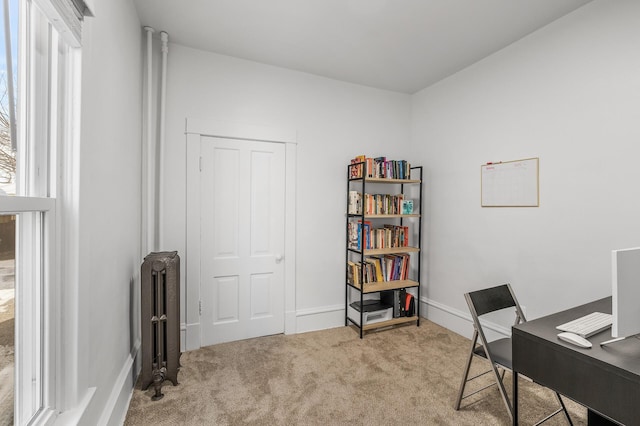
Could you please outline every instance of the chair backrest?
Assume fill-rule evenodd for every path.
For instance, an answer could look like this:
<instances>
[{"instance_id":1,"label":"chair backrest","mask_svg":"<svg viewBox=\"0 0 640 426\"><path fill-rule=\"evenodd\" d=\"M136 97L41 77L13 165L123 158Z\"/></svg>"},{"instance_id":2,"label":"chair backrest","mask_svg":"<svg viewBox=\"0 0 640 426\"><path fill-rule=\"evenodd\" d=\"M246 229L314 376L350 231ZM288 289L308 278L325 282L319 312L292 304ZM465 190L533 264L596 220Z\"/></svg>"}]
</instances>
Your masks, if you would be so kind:
<instances>
[{"instance_id":1,"label":"chair backrest","mask_svg":"<svg viewBox=\"0 0 640 426\"><path fill-rule=\"evenodd\" d=\"M504 284L498 286L470 292L465 295L469 307L476 316L480 316L489 313L511 307L515 307L517 317L516 322L525 322L526 320L517 300L509 284Z\"/></svg>"}]
</instances>

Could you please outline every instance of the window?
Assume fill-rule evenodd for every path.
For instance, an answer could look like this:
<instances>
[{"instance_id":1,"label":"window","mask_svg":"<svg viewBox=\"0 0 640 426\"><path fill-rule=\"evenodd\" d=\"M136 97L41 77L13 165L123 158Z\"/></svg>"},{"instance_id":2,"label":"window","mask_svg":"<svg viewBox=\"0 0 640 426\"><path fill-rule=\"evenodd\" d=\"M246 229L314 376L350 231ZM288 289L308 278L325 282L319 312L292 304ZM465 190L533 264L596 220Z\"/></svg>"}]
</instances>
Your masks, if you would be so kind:
<instances>
[{"instance_id":1,"label":"window","mask_svg":"<svg viewBox=\"0 0 640 426\"><path fill-rule=\"evenodd\" d=\"M52 418L63 404L61 392L64 388L65 362L62 358L60 306L64 291L68 288L61 285L61 241L72 212L66 207L73 195L73 156L77 149L76 93L79 80L76 70L80 61L78 11L84 9L81 0L4 0L3 32L12 47L3 51L5 60L0 59L0 84L4 76L5 87L0 86L0 205L0 223L13 220L15 228L15 358L14 392L15 404L14 423L18 425L41 424ZM14 97L9 94L12 83Z\"/></svg>"}]
</instances>

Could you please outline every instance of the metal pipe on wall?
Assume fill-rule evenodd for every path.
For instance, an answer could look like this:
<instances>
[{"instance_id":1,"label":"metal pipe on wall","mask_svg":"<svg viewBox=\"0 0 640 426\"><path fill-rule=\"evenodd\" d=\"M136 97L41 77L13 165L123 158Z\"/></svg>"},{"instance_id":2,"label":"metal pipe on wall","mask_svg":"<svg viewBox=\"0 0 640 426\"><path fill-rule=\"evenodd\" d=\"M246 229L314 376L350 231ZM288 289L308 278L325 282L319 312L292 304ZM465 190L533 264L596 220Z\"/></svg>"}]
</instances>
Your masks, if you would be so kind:
<instances>
[{"instance_id":1,"label":"metal pipe on wall","mask_svg":"<svg viewBox=\"0 0 640 426\"><path fill-rule=\"evenodd\" d=\"M143 199L145 203L143 207L143 227L145 234L142 240L142 255L144 256L151 251L156 249L155 228L156 230L155 217L155 155L153 131L153 34L155 31L152 27L145 26L147 47L146 80L146 109L145 113L146 127L146 139L145 143L143 171Z\"/></svg>"},{"instance_id":2,"label":"metal pipe on wall","mask_svg":"<svg viewBox=\"0 0 640 426\"><path fill-rule=\"evenodd\" d=\"M162 45L161 50L162 56L160 98L159 131L159 146L158 201L158 245L162 250L164 243L164 201L165 181L164 177L165 173L164 161L165 155L165 122L166 100L166 91L168 48L168 34L163 31L160 34Z\"/></svg>"}]
</instances>

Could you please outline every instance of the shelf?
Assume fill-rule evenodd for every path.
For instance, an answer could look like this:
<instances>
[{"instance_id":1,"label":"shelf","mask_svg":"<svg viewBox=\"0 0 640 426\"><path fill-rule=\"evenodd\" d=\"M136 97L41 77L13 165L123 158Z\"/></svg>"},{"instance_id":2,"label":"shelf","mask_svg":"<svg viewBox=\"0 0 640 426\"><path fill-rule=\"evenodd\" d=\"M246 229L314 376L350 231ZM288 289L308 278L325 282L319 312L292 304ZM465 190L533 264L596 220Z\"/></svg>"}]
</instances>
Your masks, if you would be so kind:
<instances>
[{"instance_id":1,"label":"shelf","mask_svg":"<svg viewBox=\"0 0 640 426\"><path fill-rule=\"evenodd\" d=\"M365 214L364 217L366 219L376 219L397 218L418 218L422 215L418 214ZM351 218L362 218L362 214L347 214Z\"/></svg>"},{"instance_id":2,"label":"shelf","mask_svg":"<svg viewBox=\"0 0 640 426\"><path fill-rule=\"evenodd\" d=\"M372 282L364 284L364 289L363 291L360 284L355 284L349 283L349 285L361 291L366 294L378 292L388 290L392 290L396 289L418 287L419 285L418 281L408 280L399 280L393 281Z\"/></svg>"},{"instance_id":3,"label":"shelf","mask_svg":"<svg viewBox=\"0 0 640 426\"><path fill-rule=\"evenodd\" d=\"M417 184L422 182L418 179L401 179L379 178L365 178L365 183L373 183L396 184ZM353 182L363 181L364 178L352 178L348 181Z\"/></svg>"},{"instance_id":4,"label":"shelf","mask_svg":"<svg viewBox=\"0 0 640 426\"><path fill-rule=\"evenodd\" d=\"M408 253L418 252L421 250L416 247L393 247L389 248L373 249L368 249L364 250L364 255L367 256L383 255L387 254ZM358 250L350 249L352 252L361 253Z\"/></svg>"},{"instance_id":5,"label":"shelf","mask_svg":"<svg viewBox=\"0 0 640 426\"><path fill-rule=\"evenodd\" d=\"M388 328L397 325L412 323L420 326L420 298L421 256L412 254L419 253L422 237L422 196L423 168L419 166L409 167L408 163L402 161L406 170L411 172L411 176L418 179L396 179L380 177L352 177L354 164L359 168L360 172L378 169L368 169L369 164L364 161L347 166L347 207L345 215L347 231L345 295L345 326L351 323L359 329L361 339L365 331ZM374 300L384 298L386 303L396 306L396 314L409 314L414 316L391 318L390 312L367 314L358 314L360 321L354 320L351 302L364 303L366 295ZM347 282L351 280L364 281L365 277L375 279L370 273L380 278L380 262L370 260L377 256L384 257L383 272L388 260L393 260L392 266L393 274L389 276L407 278L402 280L382 281L354 284ZM390 242L405 243L410 240L413 246L390 247L369 249L357 248L357 241L366 246L365 230L371 231L371 243L385 245ZM411 200L417 208L413 209L402 209L399 203L406 198ZM370 212L404 212L412 214L375 214ZM396 188L382 188L382 185L396 185ZM412 300L410 308L405 307L406 301ZM372 192L387 192L391 191L387 194L368 194ZM372 201L376 203L373 208L369 205ZM397 171L395 163L391 171ZM406 176L407 174L400 173L395 176ZM369 319L375 322L366 324ZM370 270L372 263L375 270ZM351 213L360 210L359 214ZM385 171L389 167L385 164Z\"/></svg>"},{"instance_id":6,"label":"shelf","mask_svg":"<svg viewBox=\"0 0 640 426\"><path fill-rule=\"evenodd\" d=\"M400 324L417 321L419 320L419 316L413 316L411 317L404 317L394 318L390 320L378 322L370 324L367 324L362 327L362 330L365 331L371 330L379 328L387 327Z\"/></svg>"}]
</instances>

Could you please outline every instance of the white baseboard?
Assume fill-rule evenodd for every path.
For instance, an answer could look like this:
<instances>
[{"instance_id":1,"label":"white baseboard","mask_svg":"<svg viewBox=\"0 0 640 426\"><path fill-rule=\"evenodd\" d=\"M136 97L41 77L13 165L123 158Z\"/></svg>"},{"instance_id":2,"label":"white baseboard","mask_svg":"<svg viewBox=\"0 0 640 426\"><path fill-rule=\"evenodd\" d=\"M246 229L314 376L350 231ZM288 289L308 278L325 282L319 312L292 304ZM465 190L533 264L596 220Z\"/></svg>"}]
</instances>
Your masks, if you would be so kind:
<instances>
[{"instance_id":1,"label":"white baseboard","mask_svg":"<svg viewBox=\"0 0 640 426\"><path fill-rule=\"evenodd\" d=\"M107 402L97 423L100 426L118 426L123 424L126 416L130 400L137 376L140 369L138 364L140 359L139 355L141 343L139 339L135 344L132 352L127 358L115 382Z\"/></svg>"},{"instance_id":2,"label":"white baseboard","mask_svg":"<svg viewBox=\"0 0 640 426\"><path fill-rule=\"evenodd\" d=\"M329 306L296 311L296 333L301 333L339 327L344 325L344 321L345 309L344 305L335 305L333 306Z\"/></svg>"},{"instance_id":3,"label":"white baseboard","mask_svg":"<svg viewBox=\"0 0 640 426\"><path fill-rule=\"evenodd\" d=\"M93 398L96 391L96 387L88 388L78 405L72 409L63 412L58 415L53 425L66 426L83 424L87 424L89 422L83 421L83 417L87 411L87 409Z\"/></svg>"},{"instance_id":4,"label":"white baseboard","mask_svg":"<svg viewBox=\"0 0 640 426\"><path fill-rule=\"evenodd\" d=\"M431 299L421 298L421 316L454 332L470 339L473 334L473 325L471 316L469 312L461 311ZM494 323L486 321L482 321L483 326L486 336L489 341L504 337L510 337L511 333L510 328Z\"/></svg>"},{"instance_id":5,"label":"white baseboard","mask_svg":"<svg viewBox=\"0 0 640 426\"><path fill-rule=\"evenodd\" d=\"M186 329L187 327L185 323L181 323L180 326L180 351L181 353L186 351Z\"/></svg>"},{"instance_id":6,"label":"white baseboard","mask_svg":"<svg viewBox=\"0 0 640 426\"><path fill-rule=\"evenodd\" d=\"M306 310L292 311L285 312L285 322L284 333L288 335L305 332L338 327L344 324L344 305L337 305L335 306L314 308ZM184 352L201 348L201 327L200 323L187 324L183 323L180 330L181 338L181 351Z\"/></svg>"},{"instance_id":7,"label":"white baseboard","mask_svg":"<svg viewBox=\"0 0 640 426\"><path fill-rule=\"evenodd\" d=\"M421 316L448 329L468 338L472 337L473 330L471 317L468 312L464 312L438 302L426 298L422 298L420 307L421 311ZM296 333L300 333L344 326L344 305L336 305L296 311ZM485 332L489 340L493 340L500 337L510 336L510 328L505 327L495 323L483 321Z\"/></svg>"},{"instance_id":8,"label":"white baseboard","mask_svg":"<svg viewBox=\"0 0 640 426\"><path fill-rule=\"evenodd\" d=\"M333 328L344 326L344 305L335 305L305 309L285 313L285 334L294 334ZM451 307L430 299L421 298L421 316L461 335L470 338L473 332L471 317L469 313ZM187 351L200 348L200 323L182 324L181 329L181 341L185 343L186 348L180 348ZM510 329L495 323L483 321L488 340L493 340L500 337L510 336Z\"/></svg>"},{"instance_id":9,"label":"white baseboard","mask_svg":"<svg viewBox=\"0 0 640 426\"><path fill-rule=\"evenodd\" d=\"M472 337L473 330L471 317L468 312L464 312L430 299L422 298L420 307L421 311L421 316L448 329L468 338ZM335 305L296 311L296 333L300 333L344 326L344 305ZM495 323L483 321L484 329L488 339L493 340L497 338L506 337L510 336L510 328L505 327Z\"/></svg>"},{"instance_id":10,"label":"white baseboard","mask_svg":"<svg viewBox=\"0 0 640 426\"><path fill-rule=\"evenodd\" d=\"M284 333L288 335L289 334L295 334L297 329L297 321L296 312L294 311L285 311L285 320Z\"/></svg>"},{"instance_id":11,"label":"white baseboard","mask_svg":"<svg viewBox=\"0 0 640 426\"><path fill-rule=\"evenodd\" d=\"M190 324L184 324L184 335L181 327L181 342L184 342L185 345L184 350L181 346L181 351L188 351L198 349L201 347L201 330L200 323L194 323Z\"/></svg>"}]
</instances>

